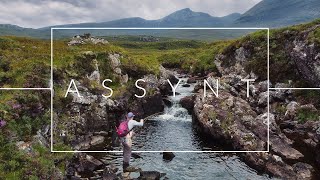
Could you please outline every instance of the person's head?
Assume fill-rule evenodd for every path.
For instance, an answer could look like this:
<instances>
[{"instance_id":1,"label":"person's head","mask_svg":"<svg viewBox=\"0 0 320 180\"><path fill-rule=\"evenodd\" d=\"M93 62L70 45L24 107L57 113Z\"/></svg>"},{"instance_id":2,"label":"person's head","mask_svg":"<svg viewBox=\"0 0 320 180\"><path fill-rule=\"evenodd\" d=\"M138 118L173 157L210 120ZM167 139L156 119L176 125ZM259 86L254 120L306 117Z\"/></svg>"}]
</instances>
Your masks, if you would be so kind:
<instances>
[{"instance_id":1,"label":"person's head","mask_svg":"<svg viewBox=\"0 0 320 180\"><path fill-rule=\"evenodd\" d=\"M133 119L135 115L131 112L130 111L127 115L127 119L130 120L132 120Z\"/></svg>"}]
</instances>

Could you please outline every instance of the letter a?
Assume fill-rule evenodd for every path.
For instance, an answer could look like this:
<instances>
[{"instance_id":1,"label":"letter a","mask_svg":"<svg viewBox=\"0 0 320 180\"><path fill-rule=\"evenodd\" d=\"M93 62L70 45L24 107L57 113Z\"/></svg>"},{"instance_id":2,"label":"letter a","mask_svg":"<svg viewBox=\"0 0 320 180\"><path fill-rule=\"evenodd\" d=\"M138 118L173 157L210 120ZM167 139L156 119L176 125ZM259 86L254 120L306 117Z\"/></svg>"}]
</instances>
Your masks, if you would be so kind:
<instances>
[{"instance_id":1,"label":"letter a","mask_svg":"<svg viewBox=\"0 0 320 180\"><path fill-rule=\"evenodd\" d=\"M68 88L67 92L66 92L65 96L66 98L69 92L76 93L77 93L78 97L82 98L80 97L82 97L79 93L78 89L74 81L74 79L71 79L71 81ZM71 90L71 86L73 85L75 89L76 90Z\"/></svg>"}]
</instances>

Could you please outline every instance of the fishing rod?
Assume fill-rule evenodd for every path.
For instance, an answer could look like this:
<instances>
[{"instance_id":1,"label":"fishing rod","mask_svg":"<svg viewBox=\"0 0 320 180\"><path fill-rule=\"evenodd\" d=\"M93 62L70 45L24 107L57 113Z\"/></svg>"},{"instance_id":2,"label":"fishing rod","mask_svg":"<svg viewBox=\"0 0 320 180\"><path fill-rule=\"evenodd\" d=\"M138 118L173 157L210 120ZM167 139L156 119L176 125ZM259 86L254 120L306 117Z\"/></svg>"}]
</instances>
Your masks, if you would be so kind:
<instances>
[{"instance_id":1,"label":"fishing rod","mask_svg":"<svg viewBox=\"0 0 320 180\"><path fill-rule=\"evenodd\" d=\"M228 170L229 168L232 172L233 170L228 164L221 156L220 154L216 154L225 164L226 168L227 166L226 172L232 177L236 180L238 179L230 172Z\"/></svg>"},{"instance_id":2,"label":"fishing rod","mask_svg":"<svg viewBox=\"0 0 320 180\"><path fill-rule=\"evenodd\" d=\"M146 120L147 120L153 117L162 113L164 112L158 112L153 114L152 114L144 118L141 119Z\"/></svg>"}]
</instances>

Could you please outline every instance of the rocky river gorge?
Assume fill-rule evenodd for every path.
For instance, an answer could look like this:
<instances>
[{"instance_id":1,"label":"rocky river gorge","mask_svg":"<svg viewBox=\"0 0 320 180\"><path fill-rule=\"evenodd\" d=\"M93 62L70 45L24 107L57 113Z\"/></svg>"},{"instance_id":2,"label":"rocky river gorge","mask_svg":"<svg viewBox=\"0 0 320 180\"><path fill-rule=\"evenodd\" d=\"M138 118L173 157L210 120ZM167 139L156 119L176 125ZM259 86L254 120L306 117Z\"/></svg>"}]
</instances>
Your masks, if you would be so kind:
<instances>
[{"instance_id":1,"label":"rocky river gorge","mask_svg":"<svg viewBox=\"0 0 320 180\"><path fill-rule=\"evenodd\" d=\"M163 113L152 117L146 122L144 127L135 130L136 134L133 143L133 151L148 151L146 152L140 152L133 156L132 165L144 171L157 171L165 174L165 178L172 179L208 179L215 177L222 179L270 179L267 175L258 173L247 165L235 154L204 153L199 151L220 151L224 149L209 139L211 137L206 136L197 130L192 119L192 115L188 113L188 109L183 108L180 104L181 99L193 95L195 83L186 85L188 78L184 76L180 76L182 81L176 90L177 95L173 98L172 94L165 99L169 102L165 107ZM122 167L122 153L97 153L92 156L106 164L107 167ZM171 160L164 160L161 152L147 152L149 151L187 151L174 153L175 157ZM98 147L107 150L121 151L122 147L118 146L110 147L108 144L104 147ZM88 177L92 176L98 178L102 176L102 171L98 169L94 172L87 174ZM139 178L139 172L132 172L130 175L131 178ZM123 170L119 168L120 173Z\"/></svg>"},{"instance_id":2,"label":"rocky river gorge","mask_svg":"<svg viewBox=\"0 0 320 180\"><path fill-rule=\"evenodd\" d=\"M148 119L144 127L135 130L136 134L133 141L133 150L138 152L133 156L132 165L141 169L129 174L128 178L138 178L144 172L149 172L151 177L160 177L172 179L210 179L210 177L218 177L222 179L268 179L274 176L289 179L294 176L296 179L317 177L317 170L307 163L317 166L315 162L294 148L292 141L281 131L280 127L285 126L285 122L279 127L275 121L275 115L270 113L270 143L271 151L258 153L202 153L198 151L221 151L228 150L265 151L267 146L267 118L265 109L267 105L267 96L263 95L267 92L266 81L260 82L251 87L250 93L256 93L249 102L240 97L245 97L245 88L246 84L239 79L234 86L241 89L238 97L222 90L218 98L214 97L210 91L207 99L203 100L202 77L191 77L185 74L178 74L162 68L164 75L182 79L176 90L175 98L167 86L159 86L159 95L150 96L139 106L135 104L136 112L140 112L140 118L158 112L163 112ZM123 178L121 171L122 153L94 153L89 155L98 163L89 171L83 166L78 175L99 179L105 176L103 174L107 169L118 170L111 173L114 177ZM91 144L96 137L101 137L104 131L92 132L91 140L82 142L75 147L85 150L92 150L121 151L122 147L112 142L112 138L107 137L99 143ZM292 98L292 92L287 90L271 90L271 101L281 101ZM156 151L196 151L198 152L174 152L175 157L168 161L162 158L162 153ZM145 87L153 87L158 80L152 76L145 76L146 81L151 83ZM147 113L143 109L147 106L146 101L155 106ZM297 126L301 128L309 128L307 124L291 124L291 129ZM230 112L236 119L231 121L229 115L223 111ZM80 169L77 165L69 167L75 172ZM292 112L292 105L288 105L286 114ZM207 77L208 82L213 82L211 77ZM207 123L208 119L214 122ZM254 109L252 107L263 107ZM303 133L303 129L298 132ZM209 114L215 112L217 114Z\"/></svg>"},{"instance_id":3,"label":"rocky river gorge","mask_svg":"<svg viewBox=\"0 0 320 180\"><path fill-rule=\"evenodd\" d=\"M90 51L85 52L78 57L79 69L83 69L84 78L77 79L75 83L84 98L79 98L75 95L71 95L67 98L61 100L56 96L56 101L60 108L56 108L54 115L54 146L62 142L77 151L121 151L121 147L114 140L114 130L126 113L131 111L137 114L136 119L144 118L156 114L147 120L144 127L136 129L133 148L136 152L132 159L132 165L137 168L126 178L155 179L163 178L176 179L209 179L214 176L223 179L267 179L271 178L290 179L319 179L320 158L319 153L320 128L319 115L319 103L316 99L318 90L304 91L297 89L292 89L292 80L278 82L273 76L272 81L268 81L267 66L267 61L263 61L265 49L260 40L258 45L249 38L242 42L234 44L214 57L215 70L196 74L177 68L158 66L159 74L152 74L139 70L121 65L122 55L117 53L96 54ZM121 153L76 153L68 165L67 172L67 178L89 178L93 179L124 178L121 168ZM95 87L95 83L100 85L103 73L118 80L119 84L114 97L106 99L101 96L105 91ZM140 85L147 91L146 96L142 98L135 98L133 94L141 94L141 90L134 87L132 82L139 78L145 80ZM204 98L204 79L214 90L219 80L219 93L218 97L208 87ZM243 151L240 153L200 153L200 151ZM63 86L68 82L57 74L56 85ZM174 97L169 81L175 85L181 80ZM303 54L303 48L294 48L295 54L287 53L296 59L298 51ZM252 79L247 93L248 86L244 79ZM171 151L198 151L196 152L177 152L166 154ZM314 78L305 78L307 82L313 82ZM312 56L313 51L308 51L306 57ZM316 64L306 63L314 69ZM293 48L289 42L288 52ZM103 57L100 62L95 59ZM300 73L308 74L300 69ZM309 45L299 43L304 47ZM167 156L171 157L162 159Z\"/></svg>"}]
</instances>

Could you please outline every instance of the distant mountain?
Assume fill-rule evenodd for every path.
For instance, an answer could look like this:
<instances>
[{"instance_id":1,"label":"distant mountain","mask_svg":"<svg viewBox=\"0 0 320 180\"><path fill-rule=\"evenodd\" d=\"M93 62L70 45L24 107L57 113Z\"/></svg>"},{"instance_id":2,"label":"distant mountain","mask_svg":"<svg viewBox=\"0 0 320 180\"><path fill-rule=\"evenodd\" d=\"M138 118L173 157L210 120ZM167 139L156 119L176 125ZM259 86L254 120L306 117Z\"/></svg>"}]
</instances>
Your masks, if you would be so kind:
<instances>
[{"instance_id":1,"label":"distant mountain","mask_svg":"<svg viewBox=\"0 0 320 180\"><path fill-rule=\"evenodd\" d=\"M223 26L224 26L228 25L237 19L242 15L238 13L234 13L230 15L222 17L214 17L206 13L200 12L195 12L188 8L187 8L175 12L161 19L153 21L154 22L153 26L158 27L196 27L194 26L201 27Z\"/></svg>"},{"instance_id":2,"label":"distant mountain","mask_svg":"<svg viewBox=\"0 0 320 180\"><path fill-rule=\"evenodd\" d=\"M311 21L317 18L320 18L320 0L263 0L243 14L242 14L240 18L236 20L235 25L240 26L249 26L280 27L307 22Z\"/></svg>"},{"instance_id":3,"label":"distant mountain","mask_svg":"<svg viewBox=\"0 0 320 180\"><path fill-rule=\"evenodd\" d=\"M8 24L0 24L0 35L10 35L27 36L32 36L39 37L38 35L42 34L41 32L35 29L29 28L25 28L14 25Z\"/></svg>"},{"instance_id":4,"label":"distant mountain","mask_svg":"<svg viewBox=\"0 0 320 180\"><path fill-rule=\"evenodd\" d=\"M234 13L223 17L215 17L203 12L194 12L189 8L185 8L170 14L169 15L157 20L146 20L142 18L137 17L127 18L105 22L93 23L87 23L73 24L54 26L41 28L38 30L44 31L48 31L52 27L117 27L224 27L229 25L242 15L238 13ZM116 35L121 35L125 34L136 35L144 34L148 35L163 36L179 38L186 38L190 39L190 37L196 39L209 39L207 40L217 39L234 38L240 35L244 34L244 32L236 32L234 33L228 32L228 35L224 32L206 32L199 36L195 31L187 30L182 35L180 31L174 30L167 31L163 30L157 30L159 31L151 30L144 30L130 31L123 30L119 31L111 30L106 31L104 30L91 30L90 33L97 36ZM66 37L77 34L81 34L89 31L87 30L55 30L55 36L62 37Z\"/></svg>"},{"instance_id":5,"label":"distant mountain","mask_svg":"<svg viewBox=\"0 0 320 180\"><path fill-rule=\"evenodd\" d=\"M195 12L188 8L182 9L172 13L160 19L154 20L148 20L138 17L127 18L104 22L98 22L74 24L68 24L55 26L45 27L37 29L25 28L13 25L0 25L0 35L5 35L28 36L42 38L50 38L50 28L53 27L269 27L273 28L308 22L320 17L320 0L263 0L243 14L235 13L222 17L215 17L203 12ZM228 31L216 33L205 32L203 36L199 36L196 32L190 30L182 34L179 32L173 30L167 31L146 31L142 30L136 31L131 30L129 34L132 35L142 34L160 36L200 39L233 38L247 33L248 31L241 32L239 31ZM80 34L85 32L89 32L96 36L111 35L117 35L128 34L128 31L122 30L113 31L93 30L80 31L78 30L55 30L54 36L59 38L68 37L76 34Z\"/></svg>"},{"instance_id":6,"label":"distant mountain","mask_svg":"<svg viewBox=\"0 0 320 180\"><path fill-rule=\"evenodd\" d=\"M224 26L228 25L233 22L242 15L239 13L234 13L227 16L221 17L214 17L206 13L200 12L193 12L190 8L186 8L177 11L162 18L157 20L146 20L142 18L137 17L127 18L116 20L106 22L90 23L71 24L67 25L53 26L52 27L205 27L220 26ZM44 29L46 28L41 28Z\"/></svg>"}]
</instances>

